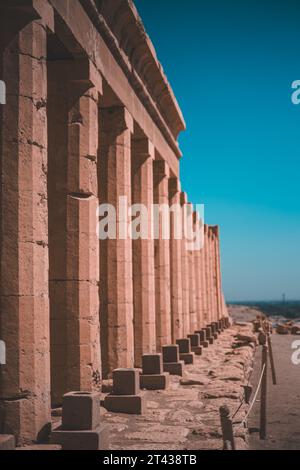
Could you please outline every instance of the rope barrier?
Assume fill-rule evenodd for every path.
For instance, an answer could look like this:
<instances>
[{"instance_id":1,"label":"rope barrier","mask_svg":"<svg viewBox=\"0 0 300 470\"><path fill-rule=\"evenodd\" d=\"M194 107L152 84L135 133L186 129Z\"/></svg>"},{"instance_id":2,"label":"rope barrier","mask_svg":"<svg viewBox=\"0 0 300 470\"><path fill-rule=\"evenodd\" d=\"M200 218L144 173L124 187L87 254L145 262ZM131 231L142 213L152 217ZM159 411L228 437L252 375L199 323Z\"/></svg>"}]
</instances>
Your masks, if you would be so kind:
<instances>
[{"instance_id":1,"label":"rope barrier","mask_svg":"<svg viewBox=\"0 0 300 470\"><path fill-rule=\"evenodd\" d=\"M273 384L276 385L276 373L271 341L271 337L272 331L270 323L265 320L260 322L261 327L258 331L258 339L259 343L262 347L262 363L261 372L257 387L246 414L242 421L238 421L234 422L233 420L241 409L244 403L249 403L252 392L252 387L250 385L251 378L254 371L254 357L252 360L252 367L249 373L248 379L245 378L248 385L244 385L244 393L240 402L240 403L234 413L230 417L230 412L227 405L220 407L220 417L222 430L224 450L235 450L234 429L247 426L247 421L256 402L259 391L261 390L260 409L260 439L266 439L267 435L267 370L268 358L269 358L271 365Z\"/></svg>"},{"instance_id":2,"label":"rope barrier","mask_svg":"<svg viewBox=\"0 0 300 470\"><path fill-rule=\"evenodd\" d=\"M261 386L264 373L266 366L265 364L264 364L262 369L260 379L253 399L250 405L245 417L241 423L243 425L245 424L249 416L256 401L257 396Z\"/></svg>"}]
</instances>

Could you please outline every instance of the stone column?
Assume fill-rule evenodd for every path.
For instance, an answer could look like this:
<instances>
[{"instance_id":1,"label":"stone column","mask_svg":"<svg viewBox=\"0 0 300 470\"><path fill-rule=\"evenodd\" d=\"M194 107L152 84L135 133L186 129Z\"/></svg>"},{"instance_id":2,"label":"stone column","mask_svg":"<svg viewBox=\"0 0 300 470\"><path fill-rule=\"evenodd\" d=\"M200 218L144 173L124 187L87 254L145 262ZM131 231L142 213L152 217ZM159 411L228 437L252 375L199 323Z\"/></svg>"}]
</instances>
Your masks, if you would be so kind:
<instances>
[{"instance_id":1,"label":"stone column","mask_svg":"<svg viewBox=\"0 0 300 470\"><path fill-rule=\"evenodd\" d=\"M212 260L213 282L213 296L214 306L213 304L214 312L214 321L217 321L219 319L218 300L218 273L217 252L217 240L216 227L211 227L212 233Z\"/></svg>"},{"instance_id":2,"label":"stone column","mask_svg":"<svg viewBox=\"0 0 300 470\"><path fill-rule=\"evenodd\" d=\"M212 316L212 321L216 321L217 319L217 289L216 266L216 261L215 242L215 238L214 227L210 226L209 228L210 250L210 261L211 283L211 294Z\"/></svg>"},{"instance_id":3,"label":"stone column","mask_svg":"<svg viewBox=\"0 0 300 470\"><path fill-rule=\"evenodd\" d=\"M169 183L169 202L171 207L170 222L170 274L171 296L171 315L172 337L172 342L175 343L177 339L182 338L183 334L183 310L182 287L182 214L180 200L181 190L179 180L176 178L170 178Z\"/></svg>"},{"instance_id":4,"label":"stone column","mask_svg":"<svg viewBox=\"0 0 300 470\"><path fill-rule=\"evenodd\" d=\"M131 236L128 236L129 226L128 218L120 208L120 197L125 204L124 210L128 211L126 204L131 205L131 138L133 131L133 119L127 110L122 107L100 109L100 153L98 169L98 176L100 203L109 203L116 209L116 236L114 240L112 236L100 242L100 311L101 345L103 368L103 372L106 377L114 368L121 368L132 367L134 363L133 304L132 244Z\"/></svg>"},{"instance_id":5,"label":"stone column","mask_svg":"<svg viewBox=\"0 0 300 470\"><path fill-rule=\"evenodd\" d=\"M98 197L97 171L98 129L98 97L102 92L101 78L91 62L87 60L53 61L48 65L49 90L48 108L49 124L49 235L50 257L50 306L51 328L51 388L53 405L60 404L64 394L72 390L91 391L98 388L100 383L99 294L99 245L97 237L97 208L99 204Z\"/></svg>"},{"instance_id":6,"label":"stone column","mask_svg":"<svg viewBox=\"0 0 300 470\"><path fill-rule=\"evenodd\" d=\"M189 239L189 247L187 252L188 258L189 280L189 330L187 334L190 334L197 330L197 320L196 289L196 279L195 275L196 253L196 249L195 242ZM193 211L193 206L191 203L188 204L189 216L192 231L195 232L195 227Z\"/></svg>"},{"instance_id":7,"label":"stone column","mask_svg":"<svg viewBox=\"0 0 300 470\"><path fill-rule=\"evenodd\" d=\"M187 248L187 240L185 235L186 231L185 227L187 223L187 194L182 192L180 202L181 202L183 223L182 249L182 287L183 309L183 337L186 337L190 332L190 304L189 283L190 279L189 272L189 256Z\"/></svg>"},{"instance_id":8,"label":"stone column","mask_svg":"<svg viewBox=\"0 0 300 470\"><path fill-rule=\"evenodd\" d=\"M208 291L209 317L209 323L213 322L214 320L214 303L213 284L213 280L212 259L212 233L211 228L209 225L207 228L207 262L208 284Z\"/></svg>"},{"instance_id":9,"label":"stone column","mask_svg":"<svg viewBox=\"0 0 300 470\"><path fill-rule=\"evenodd\" d=\"M217 291L217 304L218 318L219 320L222 316L222 284L221 269L220 248L220 243L219 228L217 225L215 228L215 241L216 247L215 245L216 255L216 263Z\"/></svg>"},{"instance_id":10,"label":"stone column","mask_svg":"<svg viewBox=\"0 0 300 470\"><path fill-rule=\"evenodd\" d=\"M166 235L170 234L169 196L169 181L170 171L168 165L163 160L158 160L154 162L154 204L159 205L160 210L159 215L159 238L155 239L155 295L156 317L156 334L157 350L161 351L162 346L171 344L172 340L171 310L170 265L170 239Z\"/></svg>"},{"instance_id":11,"label":"stone column","mask_svg":"<svg viewBox=\"0 0 300 470\"><path fill-rule=\"evenodd\" d=\"M209 324L210 322L210 283L209 285L210 273L208 260L209 258L209 250L208 231L208 227L205 223L204 228L204 238L203 259L203 263L204 283L205 287L204 288L204 321L205 325Z\"/></svg>"},{"instance_id":12,"label":"stone column","mask_svg":"<svg viewBox=\"0 0 300 470\"><path fill-rule=\"evenodd\" d=\"M195 319L196 323L196 327L193 327L192 333L197 330L200 330L202 326L202 293L201 270L201 250L198 246L194 253L194 265L195 287L196 313L196 317ZM193 213L194 231L199 231L200 234L200 223L198 211Z\"/></svg>"},{"instance_id":13,"label":"stone column","mask_svg":"<svg viewBox=\"0 0 300 470\"><path fill-rule=\"evenodd\" d=\"M199 257L200 269L200 274L201 294L201 327L205 327L207 323L206 321L207 311L206 288L206 282L205 259L205 232L203 219L198 222L203 225L202 226L202 236L203 238L202 243L202 247L200 251Z\"/></svg>"},{"instance_id":14,"label":"stone column","mask_svg":"<svg viewBox=\"0 0 300 470\"><path fill-rule=\"evenodd\" d=\"M21 445L45 438L50 430L50 376L49 343L48 242L47 195L47 116L46 112L47 88L46 58L47 54L46 24L43 20L31 21L31 12L33 17L39 16L35 10L28 10L26 15L15 9L7 17L1 9L1 37L0 66L1 79L5 81L7 89L7 103L1 109L1 139L0 143L1 163L1 229L0 337L6 344L6 365L0 366L0 433L14 434ZM22 29L20 29L20 18L22 18Z\"/></svg>"},{"instance_id":15,"label":"stone column","mask_svg":"<svg viewBox=\"0 0 300 470\"><path fill-rule=\"evenodd\" d=\"M135 367L142 367L142 355L156 352L155 302L154 250L154 245L152 225L153 181L153 170L154 148L151 142L146 138L132 141L132 204L143 205L146 211L137 206L136 211L133 205L134 212L133 217L137 221L135 225L140 235L140 239L133 239L132 245L133 249L133 289L134 311L133 315L134 321L134 349Z\"/></svg>"}]
</instances>

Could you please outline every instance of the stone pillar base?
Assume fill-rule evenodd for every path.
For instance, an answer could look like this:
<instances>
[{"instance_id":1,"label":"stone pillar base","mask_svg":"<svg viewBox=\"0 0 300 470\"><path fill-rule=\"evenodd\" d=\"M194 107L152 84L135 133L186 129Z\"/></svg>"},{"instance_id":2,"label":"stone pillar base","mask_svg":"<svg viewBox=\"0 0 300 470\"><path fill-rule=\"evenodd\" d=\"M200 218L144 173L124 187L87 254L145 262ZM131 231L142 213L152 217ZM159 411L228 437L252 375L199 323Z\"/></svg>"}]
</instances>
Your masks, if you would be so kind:
<instances>
[{"instance_id":1,"label":"stone pillar base","mask_svg":"<svg viewBox=\"0 0 300 470\"><path fill-rule=\"evenodd\" d=\"M180 356L180 360L184 362L186 365L195 363L194 362L194 353L192 352L188 353L181 353Z\"/></svg>"},{"instance_id":2,"label":"stone pillar base","mask_svg":"<svg viewBox=\"0 0 300 470\"><path fill-rule=\"evenodd\" d=\"M169 373L164 373L160 374L156 374L146 375L142 374L140 377L140 387L141 389L152 390L164 390L168 388L169 382Z\"/></svg>"},{"instance_id":3,"label":"stone pillar base","mask_svg":"<svg viewBox=\"0 0 300 470\"><path fill-rule=\"evenodd\" d=\"M193 347L191 348L193 353L198 356L201 356L203 351L203 350L202 346L196 346L198 347Z\"/></svg>"},{"instance_id":4,"label":"stone pillar base","mask_svg":"<svg viewBox=\"0 0 300 470\"><path fill-rule=\"evenodd\" d=\"M117 413L134 414L138 414L140 415L144 413L145 409L145 402L142 396L140 394L136 395L110 395L106 396L104 402L104 406L108 411Z\"/></svg>"},{"instance_id":5,"label":"stone pillar base","mask_svg":"<svg viewBox=\"0 0 300 470\"><path fill-rule=\"evenodd\" d=\"M191 344L191 348L200 346L200 335L196 333L194 334L192 334L188 335L188 339L189 339Z\"/></svg>"},{"instance_id":6,"label":"stone pillar base","mask_svg":"<svg viewBox=\"0 0 300 470\"><path fill-rule=\"evenodd\" d=\"M92 430L85 430L73 431L63 430L61 427L52 432L51 437L51 444L58 444L62 446L62 450L109 450L109 435L107 426L103 425L99 425L96 429Z\"/></svg>"},{"instance_id":7,"label":"stone pillar base","mask_svg":"<svg viewBox=\"0 0 300 470\"><path fill-rule=\"evenodd\" d=\"M212 335L212 330L210 326L208 326L205 328L204 329L206 333L206 337L209 343L209 344L213 344L214 343L214 339Z\"/></svg>"},{"instance_id":8,"label":"stone pillar base","mask_svg":"<svg viewBox=\"0 0 300 470\"><path fill-rule=\"evenodd\" d=\"M164 372L168 372L171 375L183 376L184 362L185 361L177 361L179 362L169 363L165 363L163 364Z\"/></svg>"},{"instance_id":9,"label":"stone pillar base","mask_svg":"<svg viewBox=\"0 0 300 470\"><path fill-rule=\"evenodd\" d=\"M162 350L163 358L163 368L164 372L169 372L170 375L177 375L182 376L183 374L183 368L184 362L180 360L179 353L179 348L178 344L174 345L166 346L163 346Z\"/></svg>"},{"instance_id":10,"label":"stone pillar base","mask_svg":"<svg viewBox=\"0 0 300 470\"><path fill-rule=\"evenodd\" d=\"M118 413L135 414L143 414L145 407L145 402L140 393L140 375L138 369L117 369L113 371L113 388L112 393L106 396L104 402L104 407L109 411Z\"/></svg>"}]
</instances>

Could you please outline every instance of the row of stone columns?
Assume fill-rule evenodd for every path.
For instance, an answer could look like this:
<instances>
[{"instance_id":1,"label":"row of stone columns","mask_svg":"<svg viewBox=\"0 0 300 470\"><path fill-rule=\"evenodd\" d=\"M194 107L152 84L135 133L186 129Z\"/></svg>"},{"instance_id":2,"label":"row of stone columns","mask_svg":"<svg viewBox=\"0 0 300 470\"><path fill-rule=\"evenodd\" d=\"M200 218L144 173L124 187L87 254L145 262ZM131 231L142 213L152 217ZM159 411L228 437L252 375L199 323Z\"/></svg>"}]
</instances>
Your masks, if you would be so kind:
<instances>
[{"instance_id":1,"label":"row of stone columns","mask_svg":"<svg viewBox=\"0 0 300 470\"><path fill-rule=\"evenodd\" d=\"M175 222L178 218L186 224L187 195L181 191L180 182L146 136L136 131L133 117L124 106L102 107L102 79L88 59L47 62L47 30L42 20L30 22L1 48L1 73L7 84L7 104L1 112L2 137L1 142L1 239L0 332L7 349L7 364L1 368L0 381L1 389L0 432L19 434L22 442L41 439L49 430L50 416L50 388L52 405L60 405L63 394L72 390L90 391L99 387L102 375L107 377L114 368L140 366L142 354L159 352L163 346L176 341L224 315L225 310L221 287L219 237L217 228L204 226L205 240L203 249L189 250L186 237L179 238ZM128 235L129 221L119 208L120 197L128 205L143 204L149 209L154 202L166 209L174 205L172 213L160 211L159 239L132 240ZM116 207L116 237L98 240L97 229L99 203ZM202 223L195 212L193 218L194 228Z\"/></svg>"}]
</instances>

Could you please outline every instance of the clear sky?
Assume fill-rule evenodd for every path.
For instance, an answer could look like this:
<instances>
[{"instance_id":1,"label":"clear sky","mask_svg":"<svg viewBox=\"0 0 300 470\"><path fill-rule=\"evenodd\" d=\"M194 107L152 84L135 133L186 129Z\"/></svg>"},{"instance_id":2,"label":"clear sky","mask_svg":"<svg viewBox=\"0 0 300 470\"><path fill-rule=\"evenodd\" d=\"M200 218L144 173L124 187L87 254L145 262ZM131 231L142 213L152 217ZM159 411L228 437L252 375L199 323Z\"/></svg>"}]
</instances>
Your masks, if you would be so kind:
<instances>
[{"instance_id":1,"label":"clear sky","mask_svg":"<svg viewBox=\"0 0 300 470\"><path fill-rule=\"evenodd\" d=\"M300 107L291 103L291 83L300 78L300 2L296 0L178 0L134 0L181 107L187 124L187 131L180 136L180 146L182 150L181 175L183 189L188 193L190 202L206 204L206 223L220 225L221 233L223 284L227 300L280 300L284 292L288 299L300 299Z\"/></svg>"}]
</instances>

